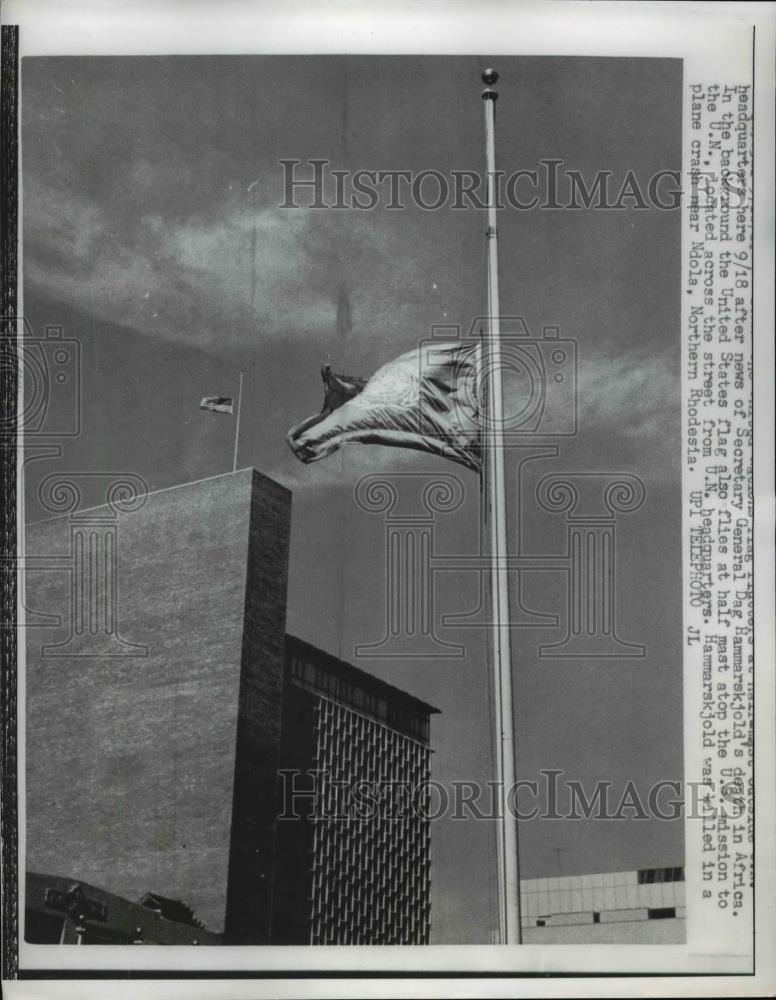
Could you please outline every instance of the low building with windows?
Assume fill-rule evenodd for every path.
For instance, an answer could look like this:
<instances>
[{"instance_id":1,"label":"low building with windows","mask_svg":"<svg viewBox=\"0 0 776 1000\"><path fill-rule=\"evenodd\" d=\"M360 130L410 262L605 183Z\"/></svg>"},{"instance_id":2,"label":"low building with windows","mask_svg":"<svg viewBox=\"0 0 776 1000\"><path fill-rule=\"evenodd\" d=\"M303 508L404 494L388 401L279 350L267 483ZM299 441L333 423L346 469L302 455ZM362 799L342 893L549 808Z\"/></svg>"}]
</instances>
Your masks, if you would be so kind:
<instances>
[{"instance_id":1,"label":"low building with windows","mask_svg":"<svg viewBox=\"0 0 776 1000\"><path fill-rule=\"evenodd\" d=\"M221 945L221 935L207 931L187 904L155 893L145 893L135 901L122 898L99 887L59 876L28 871L25 884L25 940L33 944L136 944Z\"/></svg>"},{"instance_id":2,"label":"low building with windows","mask_svg":"<svg viewBox=\"0 0 776 1000\"><path fill-rule=\"evenodd\" d=\"M529 943L682 943L685 939L685 883L683 867L662 867L627 871L527 879L521 881L521 917L524 940Z\"/></svg>"}]
</instances>

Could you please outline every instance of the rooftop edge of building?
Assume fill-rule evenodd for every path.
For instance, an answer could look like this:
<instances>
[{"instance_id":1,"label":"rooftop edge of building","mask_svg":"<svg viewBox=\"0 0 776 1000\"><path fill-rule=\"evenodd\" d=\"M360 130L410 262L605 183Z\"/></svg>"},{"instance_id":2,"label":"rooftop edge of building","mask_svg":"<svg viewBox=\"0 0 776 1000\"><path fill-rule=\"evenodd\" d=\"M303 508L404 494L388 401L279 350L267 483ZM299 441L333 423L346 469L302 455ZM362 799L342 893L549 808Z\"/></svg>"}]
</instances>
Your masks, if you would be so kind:
<instances>
[{"instance_id":1,"label":"rooftop edge of building","mask_svg":"<svg viewBox=\"0 0 776 1000\"><path fill-rule=\"evenodd\" d=\"M322 659L330 666L337 670L351 675L353 679L367 687L379 690L393 699L409 703L417 710L431 715L436 714L441 714L441 710L404 690L334 655L323 650L311 643L290 634L286 632L286 648L295 646L312 657Z\"/></svg>"},{"instance_id":2,"label":"rooftop edge of building","mask_svg":"<svg viewBox=\"0 0 776 1000\"><path fill-rule=\"evenodd\" d=\"M158 897L170 906L171 915L164 912L164 907L150 907L148 901L157 895L146 891L136 900L122 896L87 881L69 876L28 870L25 874L26 893L25 910L25 940L34 944L78 944L74 932L78 925L88 944L107 944L218 945L224 944L223 935L210 930L201 923L188 905L181 901ZM56 923L70 925L69 938L58 926L56 935L51 937L51 926Z\"/></svg>"},{"instance_id":3,"label":"rooftop edge of building","mask_svg":"<svg viewBox=\"0 0 776 1000\"><path fill-rule=\"evenodd\" d=\"M136 494L130 498L123 500L118 499L112 503L108 501L73 510L64 511L35 519L24 519L25 529L64 518L79 517L85 514L105 508L112 508L124 513L132 513L132 510L122 511L120 502L132 502L140 498L147 498L161 494L196 486L230 477L243 477L250 472L253 484L260 482L281 493L287 495L290 500L293 496L293 491L276 480L251 466L247 466L239 470L220 473L194 480ZM79 474L73 473L74 477Z\"/></svg>"}]
</instances>

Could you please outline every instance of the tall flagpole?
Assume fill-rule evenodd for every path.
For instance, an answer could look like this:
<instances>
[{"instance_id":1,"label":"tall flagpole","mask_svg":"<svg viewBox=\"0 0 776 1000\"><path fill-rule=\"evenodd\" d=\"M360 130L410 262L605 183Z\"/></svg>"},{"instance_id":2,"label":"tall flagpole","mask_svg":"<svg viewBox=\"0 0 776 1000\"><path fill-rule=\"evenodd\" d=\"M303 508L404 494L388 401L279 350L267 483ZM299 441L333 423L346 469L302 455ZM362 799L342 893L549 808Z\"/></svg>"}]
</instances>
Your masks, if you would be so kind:
<instances>
[{"instance_id":1,"label":"tall flagpole","mask_svg":"<svg viewBox=\"0 0 776 1000\"><path fill-rule=\"evenodd\" d=\"M500 792L500 827L498 841L501 944L521 944L520 893L517 817L509 811L508 794L516 782L515 754L515 730L512 685L509 585L506 563L507 535L503 424L503 399L497 233L497 195L495 167L495 106L498 95L492 88L498 79L498 73L489 68L481 75L486 88L483 92L486 144L488 211L487 243L488 247L488 334L484 356L484 375L487 401L484 456L485 474L485 502L490 558L490 585L493 622L492 648L496 707L496 763Z\"/></svg>"},{"instance_id":2,"label":"tall flagpole","mask_svg":"<svg viewBox=\"0 0 776 1000\"><path fill-rule=\"evenodd\" d=\"M239 438L241 402L244 370L241 369L240 374L237 407L236 421L235 440L233 462L233 472L237 472L237 465Z\"/></svg>"}]
</instances>

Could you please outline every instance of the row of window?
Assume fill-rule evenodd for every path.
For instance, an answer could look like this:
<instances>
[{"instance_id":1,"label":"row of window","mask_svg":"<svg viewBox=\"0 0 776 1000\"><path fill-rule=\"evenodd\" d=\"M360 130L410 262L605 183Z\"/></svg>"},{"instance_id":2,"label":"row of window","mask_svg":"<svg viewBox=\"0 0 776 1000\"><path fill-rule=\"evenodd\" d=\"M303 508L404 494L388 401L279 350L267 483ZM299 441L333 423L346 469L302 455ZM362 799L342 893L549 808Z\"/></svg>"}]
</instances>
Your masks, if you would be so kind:
<instances>
[{"instance_id":1,"label":"row of window","mask_svg":"<svg viewBox=\"0 0 776 1000\"><path fill-rule=\"evenodd\" d=\"M647 919L651 920L658 919L676 919L676 907L663 907L661 908L650 908L647 912ZM536 918L535 925L538 927L546 927L548 918ZM597 911L592 913L593 923L597 924L601 922L601 913ZM626 922L623 916L618 922Z\"/></svg>"},{"instance_id":2,"label":"row of window","mask_svg":"<svg viewBox=\"0 0 776 1000\"><path fill-rule=\"evenodd\" d=\"M429 824L416 819L408 823L378 822L355 828L350 824L316 824L314 832L311 913L311 944L428 944L430 929L430 855L428 839L417 835ZM427 750L405 737L321 694L315 704L315 768L329 771L334 761L351 780L379 778L372 766L406 758L407 773L418 782L428 778Z\"/></svg>"}]
</instances>

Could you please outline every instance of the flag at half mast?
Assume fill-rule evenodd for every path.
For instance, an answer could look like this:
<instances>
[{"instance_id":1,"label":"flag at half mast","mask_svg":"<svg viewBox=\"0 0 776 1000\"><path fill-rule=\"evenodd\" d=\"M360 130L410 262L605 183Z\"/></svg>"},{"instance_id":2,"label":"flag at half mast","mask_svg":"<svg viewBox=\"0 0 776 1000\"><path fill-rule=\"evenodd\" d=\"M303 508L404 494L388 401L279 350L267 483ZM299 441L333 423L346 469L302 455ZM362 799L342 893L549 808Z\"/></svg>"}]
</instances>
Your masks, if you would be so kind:
<instances>
[{"instance_id":1,"label":"flag at half mast","mask_svg":"<svg viewBox=\"0 0 776 1000\"><path fill-rule=\"evenodd\" d=\"M216 412L226 413L231 415L234 411L234 402L232 398L222 397L204 397L200 404L200 409Z\"/></svg>"},{"instance_id":2,"label":"flag at half mast","mask_svg":"<svg viewBox=\"0 0 776 1000\"><path fill-rule=\"evenodd\" d=\"M333 453L346 443L379 444L429 452L455 461L477 472L481 471L480 414L478 375L479 342L432 343L404 354L381 367L368 379L337 375L325 364L321 371L325 392L322 411L293 427L286 437L297 458L306 463L317 461Z\"/></svg>"}]
</instances>

